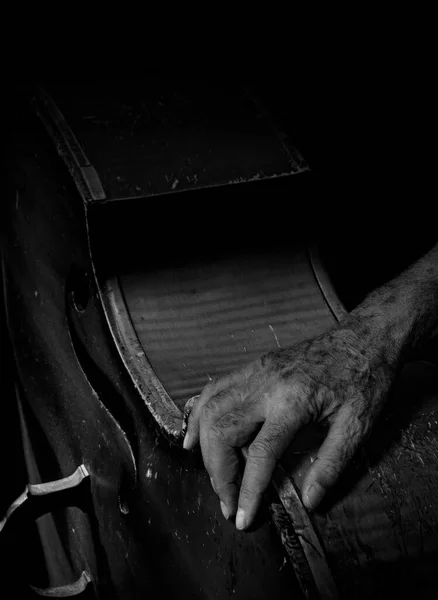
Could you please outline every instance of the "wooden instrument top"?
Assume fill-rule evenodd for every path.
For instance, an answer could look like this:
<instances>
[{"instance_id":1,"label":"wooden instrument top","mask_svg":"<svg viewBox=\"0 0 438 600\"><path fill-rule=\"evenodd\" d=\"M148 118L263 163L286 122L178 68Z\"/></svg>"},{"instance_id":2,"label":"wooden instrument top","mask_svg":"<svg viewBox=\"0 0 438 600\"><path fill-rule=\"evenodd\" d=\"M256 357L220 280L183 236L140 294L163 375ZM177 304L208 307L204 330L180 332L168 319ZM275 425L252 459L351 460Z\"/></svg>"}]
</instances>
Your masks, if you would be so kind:
<instances>
[{"instance_id":1,"label":"wooden instrument top","mask_svg":"<svg viewBox=\"0 0 438 600\"><path fill-rule=\"evenodd\" d=\"M78 159L91 189L96 181L96 173L102 189L88 199L92 202L98 202L145 197L214 186L261 180L300 173L308 168L304 159L280 132L276 132L270 119L263 109L244 88L230 83L172 79L149 80L140 82L99 82L93 85L51 85L46 88L56 105L43 92L42 101L52 116L59 110L70 130L65 136Z\"/></svg>"}]
</instances>

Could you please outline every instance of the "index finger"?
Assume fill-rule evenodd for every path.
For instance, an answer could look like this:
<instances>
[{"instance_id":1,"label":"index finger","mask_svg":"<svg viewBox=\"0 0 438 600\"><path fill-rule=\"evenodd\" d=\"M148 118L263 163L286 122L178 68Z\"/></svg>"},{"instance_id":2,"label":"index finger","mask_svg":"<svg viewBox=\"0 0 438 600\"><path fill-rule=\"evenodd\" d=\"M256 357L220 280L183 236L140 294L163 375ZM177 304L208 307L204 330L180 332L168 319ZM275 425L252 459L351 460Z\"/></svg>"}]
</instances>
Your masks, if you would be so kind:
<instances>
[{"instance_id":1,"label":"index finger","mask_svg":"<svg viewBox=\"0 0 438 600\"><path fill-rule=\"evenodd\" d=\"M245 453L246 462L240 490L236 520L236 528L245 529L249 527L253 521L260 505L262 496L269 484L277 463L305 421L298 415L280 415L279 417L267 419L258 434Z\"/></svg>"},{"instance_id":2,"label":"index finger","mask_svg":"<svg viewBox=\"0 0 438 600\"><path fill-rule=\"evenodd\" d=\"M216 492L221 502L225 518L236 514L239 491L240 470L239 465L240 448L244 446L257 430L264 418L261 408L253 405L252 410L247 407L236 404L236 399L231 395L224 398L225 414L218 414L216 418L203 415L203 423L201 429L201 447L205 466L210 474ZM212 422L210 427L204 425L208 421Z\"/></svg>"},{"instance_id":3,"label":"index finger","mask_svg":"<svg viewBox=\"0 0 438 600\"><path fill-rule=\"evenodd\" d=\"M209 382L203 389L195 403L188 418L187 429L184 439L183 446L185 450L191 450L199 441L199 426L200 418L204 405L215 395L225 390L233 384L236 380L237 374L232 374Z\"/></svg>"}]
</instances>

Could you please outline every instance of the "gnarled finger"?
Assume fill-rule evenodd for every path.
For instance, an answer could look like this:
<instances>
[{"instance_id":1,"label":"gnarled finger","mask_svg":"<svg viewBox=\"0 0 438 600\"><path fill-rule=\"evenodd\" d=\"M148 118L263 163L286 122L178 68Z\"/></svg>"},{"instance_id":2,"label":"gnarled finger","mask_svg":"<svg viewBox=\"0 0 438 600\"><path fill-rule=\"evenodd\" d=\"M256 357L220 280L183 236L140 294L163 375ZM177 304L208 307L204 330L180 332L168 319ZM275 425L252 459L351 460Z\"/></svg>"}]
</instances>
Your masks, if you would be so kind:
<instances>
[{"instance_id":1,"label":"gnarled finger","mask_svg":"<svg viewBox=\"0 0 438 600\"><path fill-rule=\"evenodd\" d=\"M302 424L302 419L290 415L282 418L278 414L275 420L267 420L254 440L250 445L240 491L236 521L236 528L241 529L249 527L258 511L263 494L270 482L277 462L292 441Z\"/></svg>"},{"instance_id":2,"label":"gnarled finger","mask_svg":"<svg viewBox=\"0 0 438 600\"><path fill-rule=\"evenodd\" d=\"M201 425L201 448L205 465L212 479L215 490L221 501L225 505L227 514L231 516L236 513L239 490L239 478L240 448L250 441L257 431L264 417L259 412L237 408L234 404L234 410L225 414L203 433L203 429Z\"/></svg>"},{"instance_id":3,"label":"gnarled finger","mask_svg":"<svg viewBox=\"0 0 438 600\"><path fill-rule=\"evenodd\" d=\"M233 382L235 378L234 374L209 382L203 389L192 409L188 419L187 428L183 444L184 449L189 450L193 448L199 441L199 421L204 405L209 401L211 397L229 387Z\"/></svg>"},{"instance_id":4,"label":"gnarled finger","mask_svg":"<svg viewBox=\"0 0 438 600\"><path fill-rule=\"evenodd\" d=\"M326 438L319 451L316 459L312 465L305 479L302 495L304 505L310 510L316 509L326 494L327 490L335 484L351 459L365 436L368 429L367 425L357 414L353 407L349 406L338 413L330 428Z\"/></svg>"}]
</instances>

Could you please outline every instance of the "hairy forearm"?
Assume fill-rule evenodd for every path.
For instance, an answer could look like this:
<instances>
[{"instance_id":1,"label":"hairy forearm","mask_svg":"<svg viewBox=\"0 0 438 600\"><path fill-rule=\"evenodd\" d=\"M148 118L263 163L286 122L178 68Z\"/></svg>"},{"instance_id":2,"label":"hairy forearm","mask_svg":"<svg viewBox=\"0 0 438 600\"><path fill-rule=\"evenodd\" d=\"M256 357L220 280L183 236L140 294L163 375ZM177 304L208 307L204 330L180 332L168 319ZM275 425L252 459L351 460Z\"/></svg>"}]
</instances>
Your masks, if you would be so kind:
<instances>
[{"instance_id":1,"label":"hairy forearm","mask_svg":"<svg viewBox=\"0 0 438 600\"><path fill-rule=\"evenodd\" d=\"M370 344L380 351L384 350L385 359L396 364L411 356L425 344L438 335L438 243L428 253L398 276L367 296L363 302L346 317L344 324L353 327L364 344Z\"/></svg>"}]
</instances>

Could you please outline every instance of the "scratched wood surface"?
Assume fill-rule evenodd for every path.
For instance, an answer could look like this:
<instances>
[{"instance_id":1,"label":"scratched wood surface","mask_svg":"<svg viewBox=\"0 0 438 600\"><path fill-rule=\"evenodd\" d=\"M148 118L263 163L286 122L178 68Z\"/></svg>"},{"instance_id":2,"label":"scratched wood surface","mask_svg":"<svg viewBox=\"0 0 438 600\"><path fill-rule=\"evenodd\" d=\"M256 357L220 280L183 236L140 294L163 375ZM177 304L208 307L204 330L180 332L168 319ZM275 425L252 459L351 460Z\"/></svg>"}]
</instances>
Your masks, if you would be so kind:
<instances>
[{"instance_id":1,"label":"scratched wood surface","mask_svg":"<svg viewBox=\"0 0 438 600\"><path fill-rule=\"evenodd\" d=\"M420 361L405 366L395 385L387 406L369 439L339 484L332 492L320 510L312 515L312 520L326 551L330 567L337 581L342 598L426 598L436 597L436 562L438 555L438 398L438 368L436 364ZM300 433L282 459L299 490L309 468L316 457L326 431L322 428L310 427Z\"/></svg>"},{"instance_id":2,"label":"scratched wood surface","mask_svg":"<svg viewBox=\"0 0 438 600\"><path fill-rule=\"evenodd\" d=\"M221 185L275 178L300 173L309 169L304 159L285 137L276 135L270 118L250 93L235 81L188 80L179 78L148 78L143 81L103 82L47 85L46 89L56 102L87 157L98 173L105 195L93 202L140 198Z\"/></svg>"}]
</instances>

